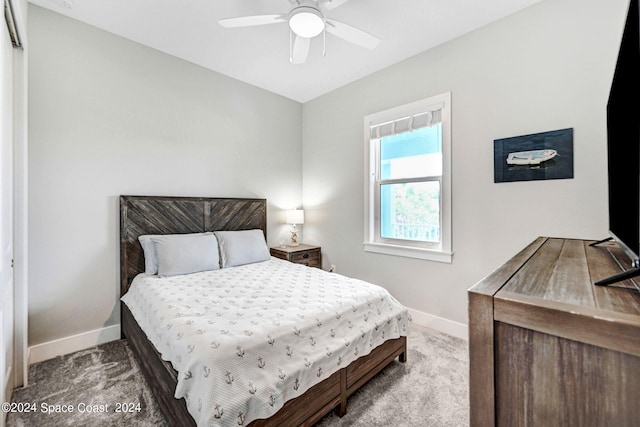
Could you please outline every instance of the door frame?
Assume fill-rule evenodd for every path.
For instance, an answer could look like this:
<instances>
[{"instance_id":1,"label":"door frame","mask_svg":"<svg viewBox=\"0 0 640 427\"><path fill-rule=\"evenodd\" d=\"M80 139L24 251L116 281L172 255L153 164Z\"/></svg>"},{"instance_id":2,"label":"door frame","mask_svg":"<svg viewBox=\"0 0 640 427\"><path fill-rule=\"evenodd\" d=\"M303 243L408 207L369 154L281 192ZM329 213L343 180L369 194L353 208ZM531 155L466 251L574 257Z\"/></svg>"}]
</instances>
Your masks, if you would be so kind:
<instances>
[{"instance_id":1,"label":"door frame","mask_svg":"<svg viewBox=\"0 0 640 427\"><path fill-rule=\"evenodd\" d=\"M28 0L4 0L10 5L13 28L18 37L14 40L14 47L12 51L13 125L13 250L14 266L13 275L14 287L13 291L14 299L14 334L13 377L13 388L27 385L28 375L28 192L28 58L27 21Z\"/></svg>"}]
</instances>

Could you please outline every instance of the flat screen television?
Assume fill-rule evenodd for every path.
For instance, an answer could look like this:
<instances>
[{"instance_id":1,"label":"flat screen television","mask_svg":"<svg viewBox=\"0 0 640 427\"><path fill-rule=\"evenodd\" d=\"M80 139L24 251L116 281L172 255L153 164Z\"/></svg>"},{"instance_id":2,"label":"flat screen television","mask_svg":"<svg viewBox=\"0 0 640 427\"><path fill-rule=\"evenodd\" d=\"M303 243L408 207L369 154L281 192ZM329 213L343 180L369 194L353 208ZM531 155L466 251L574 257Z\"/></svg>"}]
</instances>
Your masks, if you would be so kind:
<instances>
[{"instance_id":1,"label":"flat screen television","mask_svg":"<svg viewBox=\"0 0 640 427\"><path fill-rule=\"evenodd\" d=\"M631 0L621 42L607 106L608 187L609 197L609 235L623 248L630 258L630 269L620 274L596 282L597 285L606 285L640 275L640 19L639 0Z\"/></svg>"}]
</instances>

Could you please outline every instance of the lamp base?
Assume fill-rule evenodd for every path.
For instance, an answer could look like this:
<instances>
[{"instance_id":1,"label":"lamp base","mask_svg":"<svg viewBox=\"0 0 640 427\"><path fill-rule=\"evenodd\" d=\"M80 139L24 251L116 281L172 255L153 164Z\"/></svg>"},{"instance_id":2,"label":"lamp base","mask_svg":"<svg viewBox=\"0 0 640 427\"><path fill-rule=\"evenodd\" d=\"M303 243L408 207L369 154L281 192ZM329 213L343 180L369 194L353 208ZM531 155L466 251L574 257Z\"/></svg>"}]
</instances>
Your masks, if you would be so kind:
<instances>
[{"instance_id":1,"label":"lamp base","mask_svg":"<svg viewBox=\"0 0 640 427\"><path fill-rule=\"evenodd\" d=\"M291 232L291 241L289 245L290 246L294 247L299 245L297 238L298 238L296 224L293 224Z\"/></svg>"}]
</instances>

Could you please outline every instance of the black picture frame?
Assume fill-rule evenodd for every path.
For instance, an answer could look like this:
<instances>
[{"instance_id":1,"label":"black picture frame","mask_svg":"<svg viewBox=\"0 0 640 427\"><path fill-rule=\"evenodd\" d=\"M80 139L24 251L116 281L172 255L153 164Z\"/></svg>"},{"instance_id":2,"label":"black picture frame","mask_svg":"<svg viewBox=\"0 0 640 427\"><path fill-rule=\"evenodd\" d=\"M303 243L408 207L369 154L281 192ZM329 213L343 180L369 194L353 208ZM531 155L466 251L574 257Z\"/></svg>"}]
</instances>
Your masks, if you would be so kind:
<instances>
[{"instance_id":1,"label":"black picture frame","mask_svg":"<svg viewBox=\"0 0 640 427\"><path fill-rule=\"evenodd\" d=\"M494 183L538 180L563 179L574 179L573 144L573 128L557 130L499 139L494 140Z\"/></svg>"}]
</instances>

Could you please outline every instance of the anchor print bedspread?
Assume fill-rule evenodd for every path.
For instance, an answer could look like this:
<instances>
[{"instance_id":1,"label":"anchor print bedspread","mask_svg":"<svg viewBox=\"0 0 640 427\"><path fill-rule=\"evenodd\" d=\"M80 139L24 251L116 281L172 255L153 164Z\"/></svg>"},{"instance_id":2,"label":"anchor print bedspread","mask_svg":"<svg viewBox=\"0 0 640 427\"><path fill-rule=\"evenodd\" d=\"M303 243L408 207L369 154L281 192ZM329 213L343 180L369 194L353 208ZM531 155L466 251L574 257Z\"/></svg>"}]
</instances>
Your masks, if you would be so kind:
<instances>
[{"instance_id":1,"label":"anchor print bedspread","mask_svg":"<svg viewBox=\"0 0 640 427\"><path fill-rule=\"evenodd\" d=\"M128 293L122 298L147 336L165 360L170 361L179 374L175 398L185 397L189 411L199 426L245 425L256 419L268 418L279 410L285 402L302 394L308 389L389 339L408 335L412 323L408 311L383 288L369 283L278 259L272 258L268 261L212 271L165 278L141 274L135 278Z\"/></svg>"}]
</instances>

